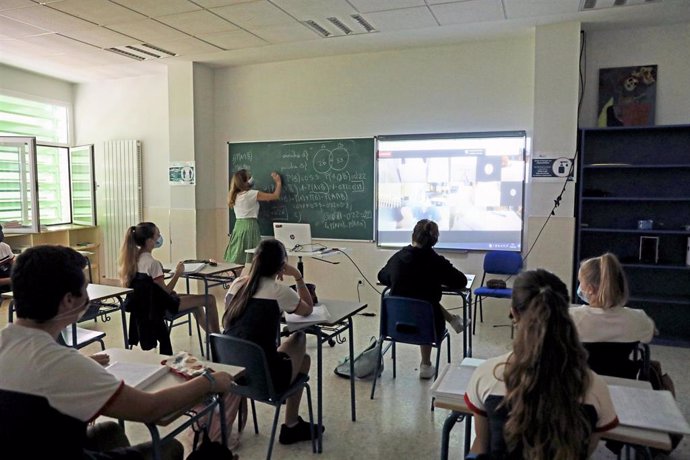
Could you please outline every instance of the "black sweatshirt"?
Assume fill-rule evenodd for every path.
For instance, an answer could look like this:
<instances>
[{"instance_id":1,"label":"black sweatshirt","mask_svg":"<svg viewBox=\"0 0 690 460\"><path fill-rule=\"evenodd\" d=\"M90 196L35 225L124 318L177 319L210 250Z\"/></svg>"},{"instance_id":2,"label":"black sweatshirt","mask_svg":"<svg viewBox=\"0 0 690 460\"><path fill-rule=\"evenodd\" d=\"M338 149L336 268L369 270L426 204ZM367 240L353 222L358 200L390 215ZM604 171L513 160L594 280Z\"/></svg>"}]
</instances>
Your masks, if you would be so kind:
<instances>
[{"instance_id":1,"label":"black sweatshirt","mask_svg":"<svg viewBox=\"0 0 690 460\"><path fill-rule=\"evenodd\" d=\"M454 289L463 289L467 283L467 277L452 265L450 261L438 254L431 248L420 248L409 245L393 255L378 274L378 281L389 287L391 295L415 298L428 301L434 305L439 305L442 294L442 286Z\"/></svg>"}]
</instances>

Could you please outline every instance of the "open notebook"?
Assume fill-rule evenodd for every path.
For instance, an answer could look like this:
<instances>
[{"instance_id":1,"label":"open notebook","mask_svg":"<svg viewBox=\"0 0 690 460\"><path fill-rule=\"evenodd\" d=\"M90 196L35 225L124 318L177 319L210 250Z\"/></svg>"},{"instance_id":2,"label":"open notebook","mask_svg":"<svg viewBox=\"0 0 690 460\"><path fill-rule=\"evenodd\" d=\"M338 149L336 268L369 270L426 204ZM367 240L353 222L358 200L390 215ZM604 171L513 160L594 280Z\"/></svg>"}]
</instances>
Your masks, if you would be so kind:
<instances>
[{"instance_id":1,"label":"open notebook","mask_svg":"<svg viewBox=\"0 0 690 460\"><path fill-rule=\"evenodd\" d=\"M106 370L119 379L124 380L127 385L140 389L143 389L170 371L168 367L160 364L135 363L131 362L115 362L106 367Z\"/></svg>"},{"instance_id":2,"label":"open notebook","mask_svg":"<svg viewBox=\"0 0 690 460\"><path fill-rule=\"evenodd\" d=\"M184 273L196 273L200 271L204 268L206 264L204 263L185 263L184 266Z\"/></svg>"}]
</instances>

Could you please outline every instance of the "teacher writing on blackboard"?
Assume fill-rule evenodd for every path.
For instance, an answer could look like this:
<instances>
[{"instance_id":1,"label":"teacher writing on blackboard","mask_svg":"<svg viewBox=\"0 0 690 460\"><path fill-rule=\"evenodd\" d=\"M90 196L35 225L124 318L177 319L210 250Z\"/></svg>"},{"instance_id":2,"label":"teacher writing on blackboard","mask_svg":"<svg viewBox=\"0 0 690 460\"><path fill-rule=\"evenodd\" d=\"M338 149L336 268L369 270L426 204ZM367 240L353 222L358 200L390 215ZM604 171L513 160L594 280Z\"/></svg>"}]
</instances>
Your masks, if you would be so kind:
<instances>
[{"instance_id":1,"label":"teacher writing on blackboard","mask_svg":"<svg viewBox=\"0 0 690 460\"><path fill-rule=\"evenodd\" d=\"M261 239L258 221L259 201L274 201L280 198L282 187L282 180L278 173L272 171L271 176L275 184L275 190L271 193L262 192L252 189L254 182L250 172L245 169L240 169L233 175L228 196L228 207L234 210L236 219L224 257L226 262L245 265L247 255L245 250L257 247Z\"/></svg>"}]
</instances>

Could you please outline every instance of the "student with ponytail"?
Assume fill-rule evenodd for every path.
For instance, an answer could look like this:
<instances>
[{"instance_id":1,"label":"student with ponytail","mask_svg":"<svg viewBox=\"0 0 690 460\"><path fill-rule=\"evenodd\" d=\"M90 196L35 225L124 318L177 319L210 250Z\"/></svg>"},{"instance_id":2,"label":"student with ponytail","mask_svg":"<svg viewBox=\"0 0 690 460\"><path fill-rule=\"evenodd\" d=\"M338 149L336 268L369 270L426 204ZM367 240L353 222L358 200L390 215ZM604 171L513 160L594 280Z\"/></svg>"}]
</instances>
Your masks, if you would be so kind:
<instances>
[{"instance_id":1,"label":"student with ponytail","mask_svg":"<svg viewBox=\"0 0 690 460\"><path fill-rule=\"evenodd\" d=\"M655 333L655 325L652 319L648 317L644 311L639 309L632 309L625 306L628 300L628 290L626 278L622 267L616 256L611 253L606 253L599 257L587 259L581 263L578 275L579 284L577 295L589 305L570 308L570 313L576 326L582 342L650 342Z\"/></svg>"},{"instance_id":2,"label":"student with ponytail","mask_svg":"<svg viewBox=\"0 0 690 460\"><path fill-rule=\"evenodd\" d=\"M313 300L302 275L298 269L287 263L288 259L286 249L280 241L273 239L266 239L261 242L256 249L248 275L237 278L230 287L225 299L226 309L222 321L225 334L253 342L260 346L265 354L273 383L277 392L283 392L297 377L299 373L308 374L310 366L310 357L306 353L306 339L303 332L292 333L281 345L276 346L282 312L293 313L307 317L313 310ZM281 427L279 438L280 444L290 444L311 439L312 425L297 415L302 394L301 390L293 394L286 402L285 422ZM276 280L283 280L284 276L294 277L296 291L285 285L277 283Z\"/></svg>"},{"instance_id":3,"label":"student with ponytail","mask_svg":"<svg viewBox=\"0 0 690 460\"><path fill-rule=\"evenodd\" d=\"M475 415L476 438L472 448L472 453L485 454L497 459L552 460L585 460L596 447L600 434L617 426L618 422L607 386L603 379L588 368L586 352L579 341L575 327L568 313L568 292L564 283L555 275L544 270L522 272L516 279L513 288L511 311L516 325L516 334L511 353L487 360L476 369L468 385L465 400Z\"/></svg>"},{"instance_id":4,"label":"student with ponytail","mask_svg":"<svg viewBox=\"0 0 690 460\"><path fill-rule=\"evenodd\" d=\"M126 230L118 261L120 279L122 286L131 287L134 279L148 276L157 285L169 294L174 293L174 288L178 280L184 271L184 264L179 262L172 277L165 283L162 264L152 256L152 250L163 246L163 238L157 226L151 222L143 222ZM200 326L206 330L206 315L208 315L208 333L220 332L216 298L212 295L206 296L202 294L179 294L179 310L192 310L195 317Z\"/></svg>"}]
</instances>

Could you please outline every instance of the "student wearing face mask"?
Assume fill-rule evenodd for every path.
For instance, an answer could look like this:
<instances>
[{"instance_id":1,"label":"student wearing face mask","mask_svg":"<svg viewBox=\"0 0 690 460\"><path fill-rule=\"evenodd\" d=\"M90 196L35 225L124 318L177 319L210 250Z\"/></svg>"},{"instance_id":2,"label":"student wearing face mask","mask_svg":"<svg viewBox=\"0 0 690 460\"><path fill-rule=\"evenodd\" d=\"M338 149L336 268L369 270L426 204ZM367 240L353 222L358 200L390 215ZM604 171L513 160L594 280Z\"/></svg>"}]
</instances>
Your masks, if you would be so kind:
<instances>
[{"instance_id":1,"label":"student wearing face mask","mask_svg":"<svg viewBox=\"0 0 690 460\"><path fill-rule=\"evenodd\" d=\"M155 347L157 341L160 345L160 354L172 354L168 331L163 320L166 310L173 314L185 310L192 310L199 325L206 330L206 316L208 316L208 333L219 333L219 319L215 296L199 294L176 294L173 289L184 270L184 264L179 261L172 277L165 282L162 264L152 256L152 250L163 246L163 238L157 226L150 222L143 222L126 230L118 261L121 285L135 290L128 297L128 307L131 311L129 334L130 344L136 345L141 341L142 348L147 350Z\"/></svg>"},{"instance_id":2,"label":"student wearing face mask","mask_svg":"<svg viewBox=\"0 0 690 460\"><path fill-rule=\"evenodd\" d=\"M570 313L577 328L581 341L585 343L596 342L639 342L647 343L651 341L655 333L655 326L653 320L642 310L625 307L628 300L628 290L627 283L623 268L615 255L611 253L606 253L599 257L591 258L582 262L578 274L579 285L576 294L589 305L570 307Z\"/></svg>"},{"instance_id":3,"label":"student wearing face mask","mask_svg":"<svg viewBox=\"0 0 690 460\"><path fill-rule=\"evenodd\" d=\"M89 305L86 280L83 271L86 259L70 247L43 245L28 249L18 256L13 268L12 283L17 319L0 331L0 440L6 445L15 444L14 454L4 450L3 459L67 458L72 459L139 459L152 458L151 443L130 446L123 427L113 421L89 424L101 415L123 420L153 422L168 414L190 406L210 392L228 392L232 384L232 376L224 372L212 372L209 377L200 376L176 386L153 392L143 391L127 385L105 370L101 365L72 348L57 344L57 337L64 328L79 319ZM183 447L176 439L162 444L162 460L183 460ZM9 410L20 405L24 410Z\"/></svg>"},{"instance_id":4,"label":"student wearing face mask","mask_svg":"<svg viewBox=\"0 0 690 460\"><path fill-rule=\"evenodd\" d=\"M261 192L252 188L254 184L254 180L250 172L245 169L240 169L232 177L230 189L228 193L228 207L234 211L236 220L224 256L225 261L242 265L246 264L247 256L245 250L256 248L261 240L258 219L258 215L261 201L274 201L279 199L282 191L282 180L278 173L272 171L271 176L275 184L273 193Z\"/></svg>"},{"instance_id":5,"label":"student wearing face mask","mask_svg":"<svg viewBox=\"0 0 690 460\"><path fill-rule=\"evenodd\" d=\"M11 289L11 278L10 280L11 268L15 257L10 246L4 242L4 235L2 226L0 224L0 292L9 292Z\"/></svg>"}]
</instances>

